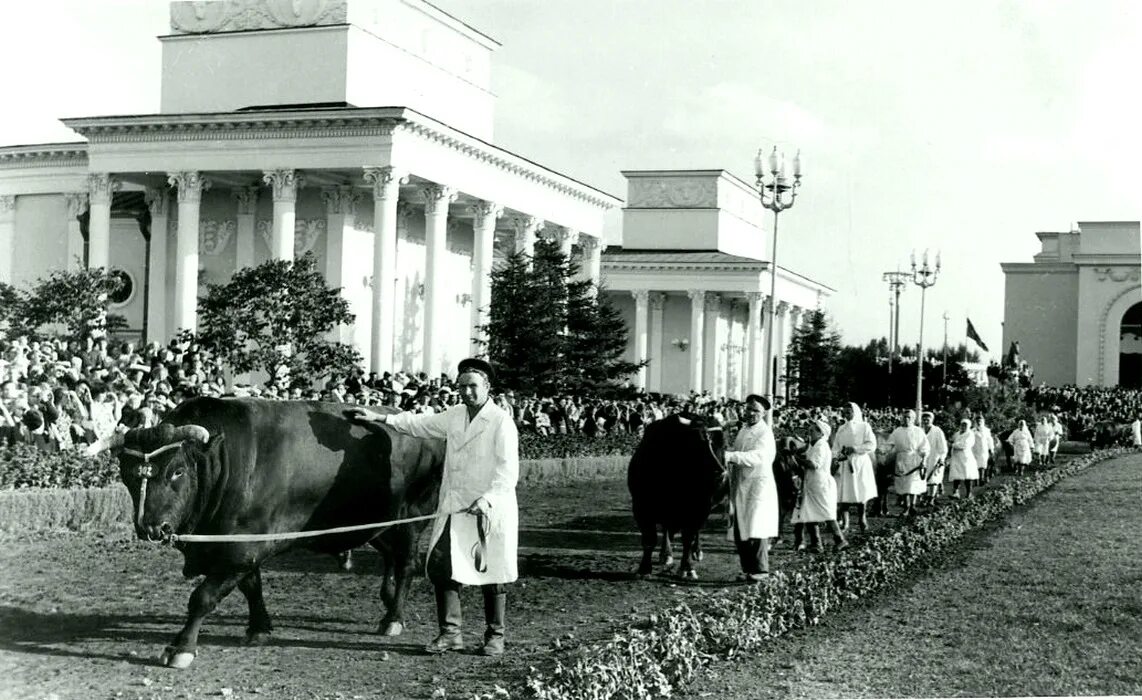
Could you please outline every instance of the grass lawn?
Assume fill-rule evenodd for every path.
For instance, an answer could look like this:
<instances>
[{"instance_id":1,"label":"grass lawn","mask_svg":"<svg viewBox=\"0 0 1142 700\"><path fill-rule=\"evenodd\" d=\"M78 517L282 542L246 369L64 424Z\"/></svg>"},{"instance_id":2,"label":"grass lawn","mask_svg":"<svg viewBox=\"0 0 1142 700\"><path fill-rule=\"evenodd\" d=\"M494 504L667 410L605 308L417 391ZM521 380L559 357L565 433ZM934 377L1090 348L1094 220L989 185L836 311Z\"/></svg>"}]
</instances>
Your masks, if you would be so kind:
<instances>
[{"instance_id":1,"label":"grass lawn","mask_svg":"<svg viewBox=\"0 0 1142 700\"><path fill-rule=\"evenodd\" d=\"M686 697L741 698L800 698L985 697L1063 695L1142 695L1142 456L1130 455L1091 468L1088 472L1065 480L1022 510L966 539L940 566L891 591L829 617L822 625L781 638L760 654L715 665L682 694Z\"/></svg>"}]
</instances>

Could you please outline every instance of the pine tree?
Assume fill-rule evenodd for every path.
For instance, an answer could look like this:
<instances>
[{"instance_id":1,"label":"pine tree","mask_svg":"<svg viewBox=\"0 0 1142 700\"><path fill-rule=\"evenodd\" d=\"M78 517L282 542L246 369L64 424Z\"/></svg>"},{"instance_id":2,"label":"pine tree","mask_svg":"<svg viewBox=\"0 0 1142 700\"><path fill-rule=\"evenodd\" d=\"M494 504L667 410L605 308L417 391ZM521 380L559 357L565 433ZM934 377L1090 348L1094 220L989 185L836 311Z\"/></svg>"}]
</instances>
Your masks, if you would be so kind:
<instances>
[{"instance_id":1,"label":"pine tree","mask_svg":"<svg viewBox=\"0 0 1142 700\"><path fill-rule=\"evenodd\" d=\"M806 317L801 326L795 329L787 356L787 381L796 385L797 404L801 406L835 405L838 399L837 390L837 371L841 349L839 333L831 328L825 313L820 310L813 310Z\"/></svg>"},{"instance_id":2,"label":"pine tree","mask_svg":"<svg viewBox=\"0 0 1142 700\"><path fill-rule=\"evenodd\" d=\"M639 370L646 362L634 363L625 359L628 337L627 327L619 311L610 301L603 288L596 288L592 294L593 282L586 280L568 284L569 293L568 334L565 355L567 384L572 390L593 393L605 393Z\"/></svg>"}]
</instances>

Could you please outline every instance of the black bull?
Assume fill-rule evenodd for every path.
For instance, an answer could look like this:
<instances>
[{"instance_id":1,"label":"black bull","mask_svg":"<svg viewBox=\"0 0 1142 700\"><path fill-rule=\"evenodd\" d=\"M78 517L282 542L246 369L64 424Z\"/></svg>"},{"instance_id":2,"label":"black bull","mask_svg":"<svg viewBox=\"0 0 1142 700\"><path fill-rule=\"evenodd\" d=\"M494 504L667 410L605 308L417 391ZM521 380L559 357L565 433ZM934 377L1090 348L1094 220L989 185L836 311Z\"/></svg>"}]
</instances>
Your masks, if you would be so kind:
<instances>
[{"instance_id":1,"label":"black bull","mask_svg":"<svg viewBox=\"0 0 1142 700\"><path fill-rule=\"evenodd\" d=\"M406 437L379 426L368 430L347 420L342 413L351 406L314 402L197 398L179 405L156 428L132 430L110 444L118 448L121 474L135 504L136 530L141 538L158 539L169 533L208 535L282 533L357 525L434 513L443 467L444 442ZM164 664L183 668L193 661L202 620L236 587L245 595L250 609L246 643L263 643L273 628L263 600L260 567L269 557L296 546L334 554L368 542L382 553L383 579L380 594L386 610L378 631L388 635L399 634L422 522L410 525L294 540L260 542L176 543L184 557L183 575L205 577L190 596L186 623L162 656Z\"/></svg>"}]
</instances>

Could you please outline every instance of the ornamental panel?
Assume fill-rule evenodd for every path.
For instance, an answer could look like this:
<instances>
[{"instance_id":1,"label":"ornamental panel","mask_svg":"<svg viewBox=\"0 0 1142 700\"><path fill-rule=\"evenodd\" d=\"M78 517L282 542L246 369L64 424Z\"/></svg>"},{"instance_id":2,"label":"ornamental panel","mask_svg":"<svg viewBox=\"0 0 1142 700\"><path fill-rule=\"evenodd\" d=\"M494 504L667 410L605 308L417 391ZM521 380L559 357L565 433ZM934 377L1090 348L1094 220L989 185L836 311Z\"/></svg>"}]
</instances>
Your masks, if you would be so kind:
<instances>
[{"instance_id":1,"label":"ornamental panel","mask_svg":"<svg viewBox=\"0 0 1142 700\"><path fill-rule=\"evenodd\" d=\"M640 178L630 180L628 207L659 208L712 208L717 206L716 180L708 178Z\"/></svg>"}]
</instances>

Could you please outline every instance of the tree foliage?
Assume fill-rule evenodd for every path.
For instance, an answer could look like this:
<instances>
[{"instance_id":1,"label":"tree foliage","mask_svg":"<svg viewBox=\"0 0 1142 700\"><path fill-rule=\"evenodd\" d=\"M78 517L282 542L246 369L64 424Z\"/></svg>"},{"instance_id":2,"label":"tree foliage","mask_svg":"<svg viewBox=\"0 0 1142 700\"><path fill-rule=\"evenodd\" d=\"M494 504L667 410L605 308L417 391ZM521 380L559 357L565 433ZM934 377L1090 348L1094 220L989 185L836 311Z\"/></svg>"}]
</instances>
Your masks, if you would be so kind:
<instances>
[{"instance_id":1,"label":"tree foliage","mask_svg":"<svg viewBox=\"0 0 1142 700\"><path fill-rule=\"evenodd\" d=\"M47 327L56 325L62 326L68 339L82 341L90 337L101 337L111 330L125 326L123 318L107 315L107 298L119 289L122 281L102 268L72 270L56 270L34 282L26 292L20 292L9 287L0 302L4 306L13 305L8 321L11 333L35 336L42 335Z\"/></svg>"},{"instance_id":2,"label":"tree foliage","mask_svg":"<svg viewBox=\"0 0 1142 700\"><path fill-rule=\"evenodd\" d=\"M19 307L22 302L22 297L18 290L11 284L0 282L0 326L8 326L15 317L19 310Z\"/></svg>"},{"instance_id":3,"label":"tree foliage","mask_svg":"<svg viewBox=\"0 0 1142 700\"><path fill-rule=\"evenodd\" d=\"M618 311L590 281L577 280L578 269L552 240L536 242L533 257L515 253L492 273L492 295L488 323L481 329L488 340L484 341L488 358L497 366L502 386L520 391L545 395L566 391L607 392L641 366L624 359L627 345L627 329Z\"/></svg>"},{"instance_id":4,"label":"tree foliage","mask_svg":"<svg viewBox=\"0 0 1142 700\"><path fill-rule=\"evenodd\" d=\"M824 311L818 309L809 312L799 327L794 329L787 356L787 383L796 388L796 405L805 406L835 405L838 401L841 351L840 334L831 325Z\"/></svg>"},{"instance_id":5,"label":"tree foliage","mask_svg":"<svg viewBox=\"0 0 1142 700\"><path fill-rule=\"evenodd\" d=\"M200 300L198 342L236 373L261 371L273 378L288 374L292 386L303 386L332 374L343 376L361 364L362 357L353 346L327 339L338 325L353 323L354 317L338 288L327 287L311 253L293 261L274 260L240 270L225 284L210 285L206 297Z\"/></svg>"}]
</instances>

